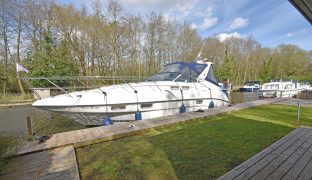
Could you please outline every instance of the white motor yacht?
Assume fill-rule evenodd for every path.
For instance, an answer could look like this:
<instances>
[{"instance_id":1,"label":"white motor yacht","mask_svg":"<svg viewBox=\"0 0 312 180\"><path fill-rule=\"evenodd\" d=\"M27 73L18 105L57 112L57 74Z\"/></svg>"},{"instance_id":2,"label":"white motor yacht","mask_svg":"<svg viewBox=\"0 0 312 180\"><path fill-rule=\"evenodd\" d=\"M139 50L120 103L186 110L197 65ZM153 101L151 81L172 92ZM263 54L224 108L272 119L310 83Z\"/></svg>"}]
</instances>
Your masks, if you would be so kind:
<instances>
[{"instance_id":1,"label":"white motor yacht","mask_svg":"<svg viewBox=\"0 0 312 180\"><path fill-rule=\"evenodd\" d=\"M69 117L81 124L86 125L101 125L105 117L109 116L112 121L121 121L142 120L186 112L202 110L220 106L224 106L229 104L229 100L226 94L222 91L217 82L215 77L212 63L200 60L196 62L176 62L165 65L163 69L158 73L147 79L143 82L133 83L128 83L108 86L90 90L67 93L60 95L39 100L33 103L33 106L45 110L57 112Z\"/></svg>"},{"instance_id":2,"label":"white motor yacht","mask_svg":"<svg viewBox=\"0 0 312 180\"><path fill-rule=\"evenodd\" d=\"M292 97L296 95L298 95L299 92L303 90L300 83L291 81L285 81L281 80L277 81L276 80L272 80L271 82L263 84L261 90L263 98L264 97L282 97L280 98L287 97Z\"/></svg>"}]
</instances>

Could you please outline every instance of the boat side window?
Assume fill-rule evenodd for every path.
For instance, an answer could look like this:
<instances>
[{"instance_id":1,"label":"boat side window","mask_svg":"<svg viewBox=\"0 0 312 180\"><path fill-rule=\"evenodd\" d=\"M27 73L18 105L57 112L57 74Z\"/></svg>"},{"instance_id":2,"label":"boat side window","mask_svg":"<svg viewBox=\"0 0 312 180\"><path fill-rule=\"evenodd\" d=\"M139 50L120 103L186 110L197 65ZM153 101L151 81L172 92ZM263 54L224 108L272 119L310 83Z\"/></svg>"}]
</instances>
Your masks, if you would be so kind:
<instances>
[{"instance_id":1,"label":"boat side window","mask_svg":"<svg viewBox=\"0 0 312 180\"><path fill-rule=\"evenodd\" d=\"M289 84L285 86L285 89L291 89L293 87L291 86L293 85Z\"/></svg>"}]
</instances>

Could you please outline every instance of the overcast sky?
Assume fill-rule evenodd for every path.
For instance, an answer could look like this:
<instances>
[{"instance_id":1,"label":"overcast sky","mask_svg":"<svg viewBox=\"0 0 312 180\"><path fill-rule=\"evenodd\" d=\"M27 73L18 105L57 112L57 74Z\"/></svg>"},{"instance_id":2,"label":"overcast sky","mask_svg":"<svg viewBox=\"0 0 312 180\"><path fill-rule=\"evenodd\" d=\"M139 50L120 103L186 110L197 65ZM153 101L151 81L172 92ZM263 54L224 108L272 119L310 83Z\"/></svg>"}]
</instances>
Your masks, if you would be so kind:
<instances>
[{"instance_id":1,"label":"overcast sky","mask_svg":"<svg viewBox=\"0 0 312 180\"><path fill-rule=\"evenodd\" d=\"M231 36L240 37L245 37L251 35L264 46L274 47L280 44L295 44L304 49L308 50L312 50L312 25L286 0L117 0L123 7L126 12L133 14L139 14L143 15L148 14L153 11L161 13L168 19L180 21L180 22L187 21L191 23L193 27L197 29L201 37L218 36L221 40ZM72 3L78 8L83 4L90 6L91 1L87 0L56 0L61 4L67 4ZM108 0L102 0L103 4L107 4Z\"/></svg>"}]
</instances>

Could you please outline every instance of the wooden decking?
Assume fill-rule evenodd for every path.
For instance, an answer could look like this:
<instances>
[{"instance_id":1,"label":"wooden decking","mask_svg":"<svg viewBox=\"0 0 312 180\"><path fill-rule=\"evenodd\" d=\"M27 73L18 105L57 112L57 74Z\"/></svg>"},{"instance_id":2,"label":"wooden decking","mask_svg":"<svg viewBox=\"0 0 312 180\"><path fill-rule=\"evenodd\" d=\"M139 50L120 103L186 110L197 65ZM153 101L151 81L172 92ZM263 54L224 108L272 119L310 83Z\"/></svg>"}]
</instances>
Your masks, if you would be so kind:
<instances>
[{"instance_id":1,"label":"wooden decking","mask_svg":"<svg viewBox=\"0 0 312 180\"><path fill-rule=\"evenodd\" d=\"M253 179L257 180L268 179L287 179L291 180L300 179L312 179L312 128L302 127L297 129L262 151L258 154L248 160L232 170L220 178L220 180L237 179Z\"/></svg>"},{"instance_id":2,"label":"wooden decking","mask_svg":"<svg viewBox=\"0 0 312 180\"><path fill-rule=\"evenodd\" d=\"M180 123L219 114L247 108L255 106L268 104L276 102L281 101L281 99L267 99L265 100L260 100L256 101L237 104L229 107L223 107L207 110L203 112L192 112L158 118L147 120L136 121L127 123L123 123L115 124L110 126L90 128L67 132L55 134L47 141L45 143L39 144L35 142L29 143L20 150L18 154L24 154L58 147L68 145L74 145L75 147L79 147L92 144L106 141L119 138L146 131L156 127L165 126L171 124Z\"/></svg>"},{"instance_id":3,"label":"wooden decking","mask_svg":"<svg viewBox=\"0 0 312 180\"><path fill-rule=\"evenodd\" d=\"M46 151L25 155L18 157L14 157L9 163L5 169L5 173L2 175L0 177L1 180L28 180L35 179L33 180L40 179L71 179L75 180L79 179L79 174L75 155L75 151L73 146L68 146L66 147L62 147L54 149L51 151Z\"/></svg>"}]
</instances>

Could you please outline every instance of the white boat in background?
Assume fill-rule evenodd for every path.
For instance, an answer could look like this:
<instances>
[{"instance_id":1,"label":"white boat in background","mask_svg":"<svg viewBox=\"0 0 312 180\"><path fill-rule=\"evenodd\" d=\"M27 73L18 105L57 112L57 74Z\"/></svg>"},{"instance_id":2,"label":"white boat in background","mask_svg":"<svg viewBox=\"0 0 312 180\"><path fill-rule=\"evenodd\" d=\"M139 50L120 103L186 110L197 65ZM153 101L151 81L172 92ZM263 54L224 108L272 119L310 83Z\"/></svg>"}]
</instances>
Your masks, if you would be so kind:
<instances>
[{"instance_id":1,"label":"white boat in background","mask_svg":"<svg viewBox=\"0 0 312 180\"><path fill-rule=\"evenodd\" d=\"M259 81L248 81L246 82L245 82L243 86L240 88L239 89L240 92L256 92L260 91L261 87L261 84L260 86L261 82Z\"/></svg>"},{"instance_id":2,"label":"white boat in background","mask_svg":"<svg viewBox=\"0 0 312 180\"><path fill-rule=\"evenodd\" d=\"M279 81L272 80L271 82L263 84L261 90L263 98L264 97L278 97L282 98L287 97L294 97L294 96L299 94L303 89L301 86L302 85L298 82L288 81L279 80Z\"/></svg>"},{"instance_id":3,"label":"white boat in background","mask_svg":"<svg viewBox=\"0 0 312 180\"><path fill-rule=\"evenodd\" d=\"M110 116L113 121L127 121L153 118L187 112L207 109L219 106L224 106L229 104L229 100L226 94L222 91L217 82L215 77L212 63L200 60L196 62L176 62L166 65L159 73L154 75L143 82L115 85L84 91L73 92L39 100L33 103L33 106L45 110L61 113L67 116L81 124L86 125L100 125L106 116Z\"/></svg>"}]
</instances>

